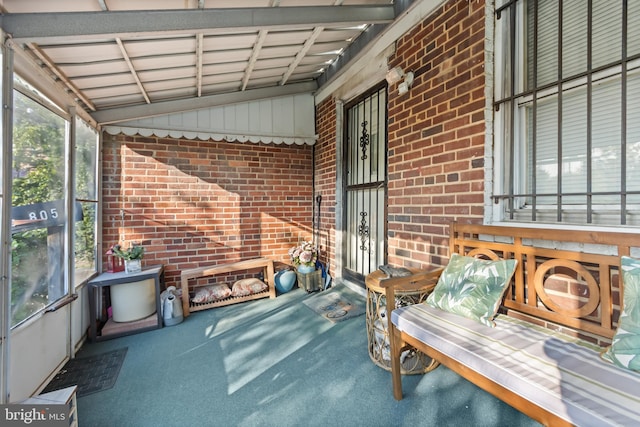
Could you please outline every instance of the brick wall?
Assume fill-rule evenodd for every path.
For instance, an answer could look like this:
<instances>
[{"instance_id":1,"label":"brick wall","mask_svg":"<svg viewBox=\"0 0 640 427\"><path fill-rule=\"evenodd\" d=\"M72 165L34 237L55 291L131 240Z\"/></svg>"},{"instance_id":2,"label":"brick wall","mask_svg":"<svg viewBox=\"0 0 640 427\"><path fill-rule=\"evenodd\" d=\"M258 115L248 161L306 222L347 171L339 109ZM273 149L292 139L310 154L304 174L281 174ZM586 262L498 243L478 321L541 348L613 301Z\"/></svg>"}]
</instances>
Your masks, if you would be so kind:
<instances>
[{"instance_id":1,"label":"brick wall","mask_svg":"<svg viewBox=\"0 0 640 427\"><path fill-rule=\"evenodd\" d=\"M453 220L464 222L481 222L483 214L485 124L484 119L484 2L454 1L446 2L435 14L398 40L396 53L390 60L390 66L400 66L415 73L415 80L408 94L398 95L397 86L390 87L389 102L389 263L417 267L447 264L442 258L448 255L448 223Z\"/></svg>"},{"instance_id":2,"label":"brick wall","mask_svg":"<svg viewBox=\"0 0 640 427\"><path fill-rule=\"evenodd\" d=\"M409 92L399 96L396 84L389 87L388 104L388 178L388 263L399 266L424 268L430 265L445 265L448 252L448 225L452 220L480 223L483 217L484 185L485 102L484 91L484 2L451 0L440 7L429 17L399 39L396 44L396 52L389 59L389 67L401 66L405 71L414 71L415 80ZM326 101L316 109L318 133L335 142L335 101ZM326 150L317 149L316 154L317 176L333 177ZM327 217L324 223L333 224L335 219ZM325 142L321 135L318 148ZM322 154L328 160L320 162Z\"/></svg>"},{"instance_id":3,"label":"brick wall","mask_svg":"<svg viewBox=\"0 0 640 427\"><path fill-rule=\"evenodd\" d=\"M334 98L329 98L317 107L317 116L316 129L318 137L315 147L315 183L316 205L317 209L317 195L321 196L318 242L322 255L323 262L329 262L329 271L335 271L335 232L336 172L336 104Z\"/></svg>"},{"instance_id":4,"label":"brick wall","mask_svg":"<svg viewBox=\"0 0 640 427\"><path fill-rule=\"evenodd\" d=\"M189 268L265 256L278 261L288 262L287 250L301 238L310 239L312 223L312 148L308 146L271 145L142 137L114 136L105 133L103 147L103 254L112 245L119 242L127 246L132 242L142 242L145 248L143 265L166 264L166 284L179 286L179 271Z\"/></svg>"}]
</instances>

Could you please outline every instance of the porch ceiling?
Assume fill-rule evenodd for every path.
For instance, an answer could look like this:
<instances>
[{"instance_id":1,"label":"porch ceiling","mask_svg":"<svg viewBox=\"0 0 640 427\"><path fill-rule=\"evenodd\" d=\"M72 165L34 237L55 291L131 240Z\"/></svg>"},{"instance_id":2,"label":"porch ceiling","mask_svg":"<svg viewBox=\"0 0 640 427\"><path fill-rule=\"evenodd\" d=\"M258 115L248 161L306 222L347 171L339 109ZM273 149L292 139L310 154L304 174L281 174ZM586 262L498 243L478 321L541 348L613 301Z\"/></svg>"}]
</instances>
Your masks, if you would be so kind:
<instances>
[{"instance_id":1,"label":"porch ceiling","mask_svg":"<svg viewBox=\"0 0 640 427\"><path fill-rule=\"evenodd\" d=\"M99 124L116 123L131 119L254 99L314 91L318 86L317 80L346 49L373 24L390 24L395 16L393 0L55 0L0 0L1 26L15 48L20 49L44 71L55 79L58 87L71 96Z\"/></svg>"}]
</instances>

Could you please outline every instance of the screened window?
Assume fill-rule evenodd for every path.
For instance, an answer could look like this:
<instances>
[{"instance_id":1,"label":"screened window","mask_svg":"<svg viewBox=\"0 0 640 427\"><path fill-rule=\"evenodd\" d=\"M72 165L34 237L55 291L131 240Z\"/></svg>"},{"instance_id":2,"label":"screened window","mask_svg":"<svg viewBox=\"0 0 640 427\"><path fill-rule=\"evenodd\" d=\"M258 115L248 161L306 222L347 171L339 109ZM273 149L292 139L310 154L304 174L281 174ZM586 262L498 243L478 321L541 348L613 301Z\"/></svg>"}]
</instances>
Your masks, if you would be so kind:
<instances>
[{"instance_id":1,"label":"screened window","mask_svg":"<svg viewBox=\"0 0 640 427\"><path fill-rule=\"evenodd\" d=\"M87 279L97 271L96 257L96 233L98 197L98 185L97 181L98 173L97 165L98 143L98 136L96 131L80 119L76 117L75 167L74 165L76 191L75 196L75 219L74 223L75 237L74 245L75 275L74 282L77 286Z\"/></svg>"},{"instance_id":2,"label":"screened window","mask_svg":"<svg viewBox=\"0 0 640 427\"><path fill-rule=\"evenodd\" d=\"M49 109L17 90L14 91L12 196L11 309L12 325L16 324L63 297L67 291L64 278L64 250L66 218L65 186L65 154L67 122Z\"/></svg>"},{"instance_id":3,"label":"screened window","mask_svg":"<svg viewBox=\"0 0 640 427\"><path fill-rule=\"evenodd\" d=\"M11 325L15 326L68 296L72 291L69 287L80 285L94 275L97 270L96 242L98 201L98 164L99 142L97 131L78 117L70 117L26 81L14 74L12 171L6 175L11 176ZM73 274L69 274L67 253L72 255ZM68 235L73 236L73 248L68 247ZM73 203L67 203L70 197Z\"/></svg>"},{"instance_id":4,"label":"screened window","mask_svg":"<svg viewBox=\"0 0 640 427\"><path fill-rule=\"evenodd\" d=\"M495 104L496 118L495 183L493 196L501 218L508 221L600 225L640 225L640 2L599 0L503 0L496 3L496 57Z\"/></svg>"}]
</instances>

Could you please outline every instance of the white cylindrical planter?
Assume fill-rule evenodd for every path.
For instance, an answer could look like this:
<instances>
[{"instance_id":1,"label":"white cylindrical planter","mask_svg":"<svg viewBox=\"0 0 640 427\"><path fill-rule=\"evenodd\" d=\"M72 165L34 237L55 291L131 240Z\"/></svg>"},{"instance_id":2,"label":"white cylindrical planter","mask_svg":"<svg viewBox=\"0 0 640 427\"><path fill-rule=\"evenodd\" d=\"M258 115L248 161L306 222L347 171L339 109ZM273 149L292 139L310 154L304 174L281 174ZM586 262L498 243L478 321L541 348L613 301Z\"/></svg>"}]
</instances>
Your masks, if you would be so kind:
<instances>
[{"instance_id":1,"label":"white cylindrical planter","mask_svg":"<svg viewBox=\"0 0 640 427\"><path fill-rule=\"evenodd\" d=\"M123 284L114 285L110 286L110 290L112 311L112 317L115 322L129 322L139 320L148 317L156 311L155 283L153 278L145 280Z\"/></svg>"}]
</instances>

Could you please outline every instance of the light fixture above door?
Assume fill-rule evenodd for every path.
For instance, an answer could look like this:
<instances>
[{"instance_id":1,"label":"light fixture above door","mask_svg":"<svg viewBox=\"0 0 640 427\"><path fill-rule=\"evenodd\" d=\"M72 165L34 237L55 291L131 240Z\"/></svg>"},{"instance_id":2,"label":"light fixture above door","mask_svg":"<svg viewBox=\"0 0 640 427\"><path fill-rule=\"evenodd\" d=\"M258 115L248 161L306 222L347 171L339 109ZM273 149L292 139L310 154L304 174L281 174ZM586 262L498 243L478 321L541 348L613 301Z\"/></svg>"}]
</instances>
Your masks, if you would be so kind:
<instances>
[{"instance_id":1,"label":"light fixture above door","mask_svg":"<svg viewBox=\"0 0 640 427\"><path fill-rule=\"evenodd\" d=\"M391 85L400 82L398 86L398 94L402 95L408 92L414 80L414 74L410 71L405 74L401 67L397 66L389 70L386 74L386 79L388 84Z\"/></svg>"}]
</instances>

